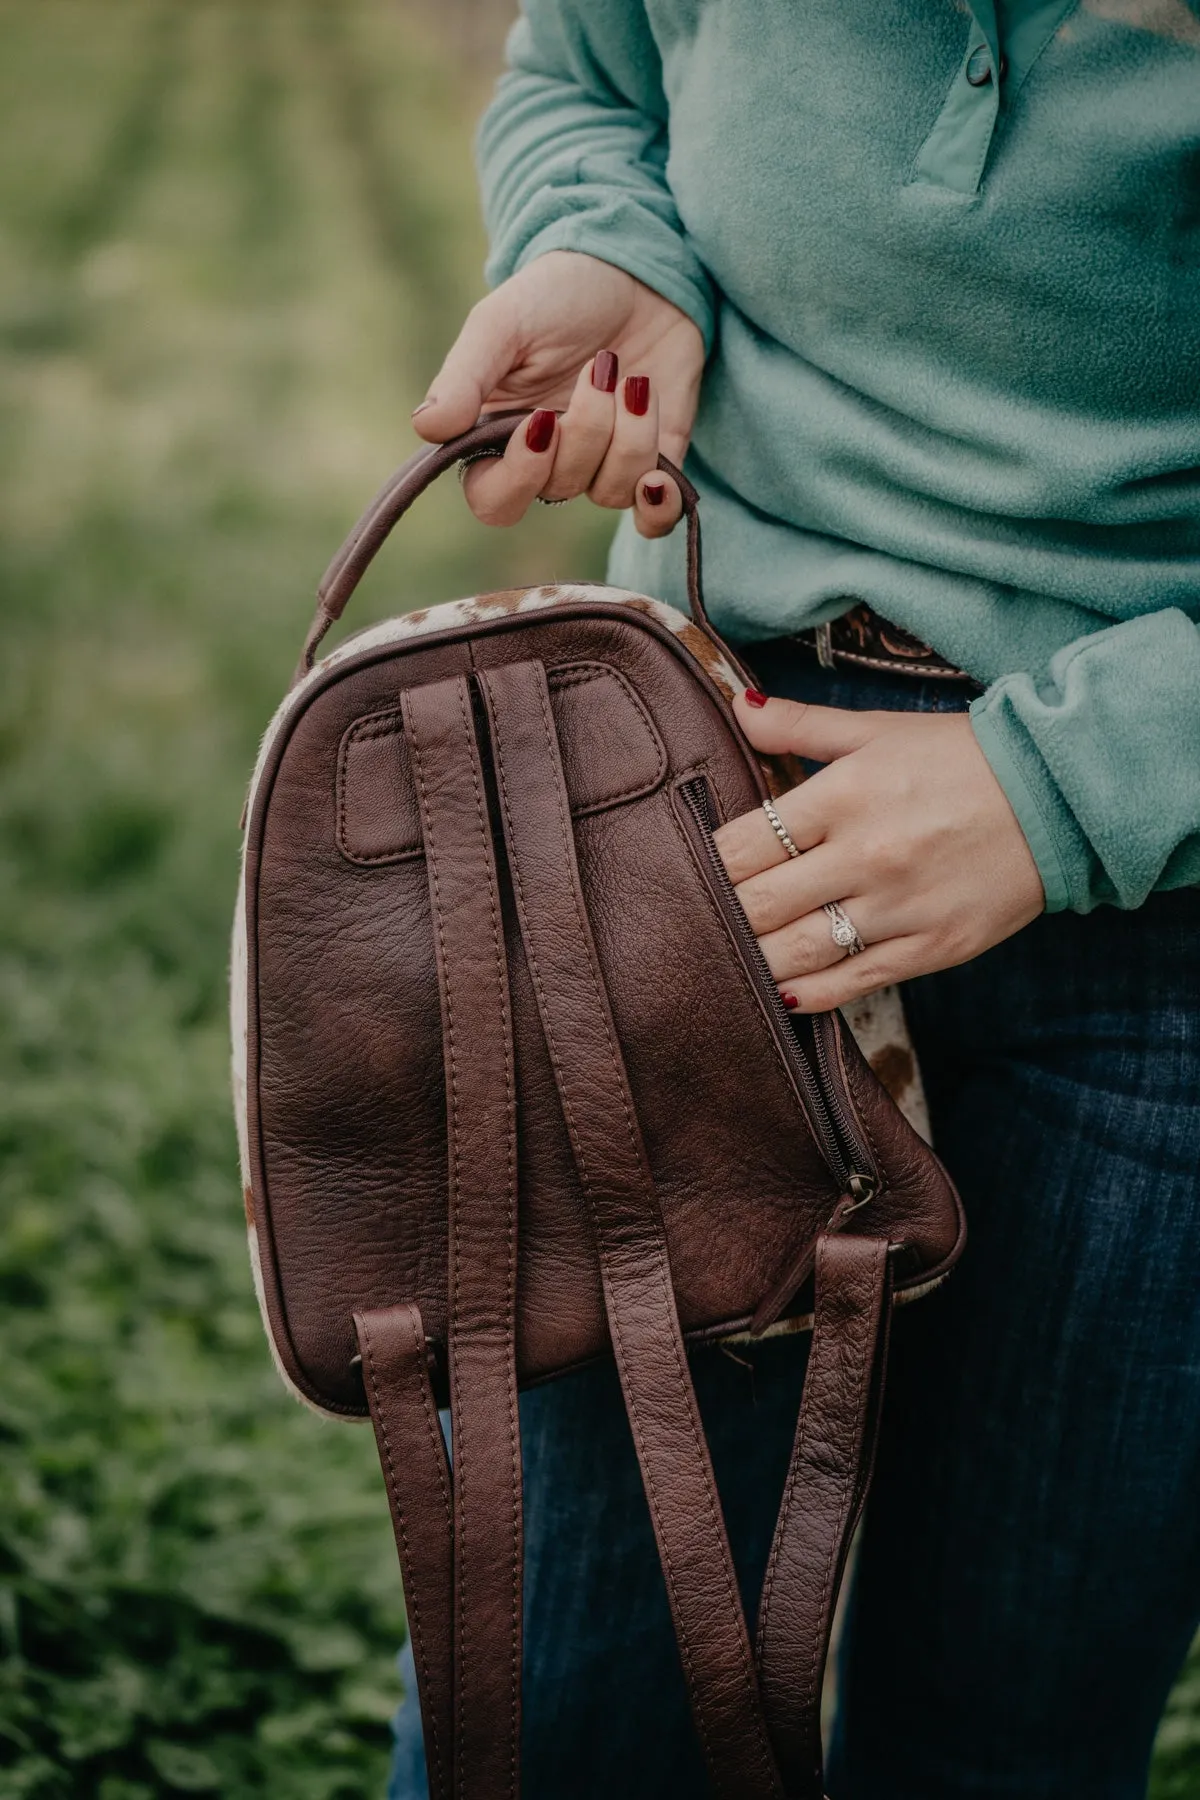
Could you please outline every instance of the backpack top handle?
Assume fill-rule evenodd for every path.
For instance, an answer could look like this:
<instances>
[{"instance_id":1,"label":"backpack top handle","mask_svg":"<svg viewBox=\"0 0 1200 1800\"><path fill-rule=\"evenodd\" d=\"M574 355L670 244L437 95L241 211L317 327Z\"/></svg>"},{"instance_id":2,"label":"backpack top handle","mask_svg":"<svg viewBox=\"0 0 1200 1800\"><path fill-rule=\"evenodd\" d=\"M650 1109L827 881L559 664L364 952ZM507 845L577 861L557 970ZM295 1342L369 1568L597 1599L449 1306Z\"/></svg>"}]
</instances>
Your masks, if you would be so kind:
<instances>
[{"instance_id":1,"label":"backpack top handle","mask_svg":"<svg viewBox=\"0 0 1200 1800\"><path fill-rule=\"evenodd\" d=\"M525 412L508 411L486 414L466 432L445 443L423 447L407 460L380 489L334 556L318 588L318 602L294 680L299 681L311 670L319 645L334 622L339 618L379 549L415 500L440 476L462 459L502 454ZM682 500L687 532L686 583L691 619L737 670L740 662L711 624L703 597L699 500L695 487L675 464L660 454L656 467L676 481Z\"/></svg>"}]
</instances>

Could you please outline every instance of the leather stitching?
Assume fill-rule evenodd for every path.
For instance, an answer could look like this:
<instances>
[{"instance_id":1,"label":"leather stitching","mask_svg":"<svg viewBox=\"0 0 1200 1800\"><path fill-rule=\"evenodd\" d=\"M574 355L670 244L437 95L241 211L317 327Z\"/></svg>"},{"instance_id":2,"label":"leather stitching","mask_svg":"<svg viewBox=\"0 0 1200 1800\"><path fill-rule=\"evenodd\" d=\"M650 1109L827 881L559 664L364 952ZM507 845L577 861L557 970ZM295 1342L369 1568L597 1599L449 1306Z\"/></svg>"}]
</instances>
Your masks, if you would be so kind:
<instances>
[{"instance_id":1,"label":"leather stitching","mask_svg":"<svg viewBox=\"0 0 1200 1800\"><path fill-rule=\"evenodd\" d=\"M819 1614L823 1619L829 1613L834 1566L839 1545L840 1533L831 1534L822 1580ZM839 1519L856 1480L857 1471L853 1466L853 1460L848 1458L849 1467L844 1470L838 1486L837 1515ZM806 1699L813 1701L815 1694L817 1668L823 1644L821 1633L815 1633L809 1668ZM854 1343L858 1360L861 1364L867 1346L861 1340ZM853 1424L854 1435L856 1439L860 1428L857 1414ZM859 1319L860 1327L864 1324L869 1328L870 1320ZM862 1377L860 1372L856 1387L862 1383ZM845 1425L846 1421L842 1418L839 1423Z\"/></svg>"},{"instance_id":2,"label":"leather stitching","mask_svg":"<svg viewBox=\"0 0 1200 1800\"><path fill-rule=\"evenodd\" d=\"M559 1080L559 1092L582 1183L601 1234L586 1157L574 1120L533 943L526 942L530 971L538 992L550 1053ZM636 1166L642 1168L620 1063L610 1031L603 997L591 954L584 958L621 1103L623 1116ZM625 1388L630 1419L654 1512L661 1525L663 1515L631 1389ZM688 1673L689 1687L695 1685L695 1673L665 1532L661 1536L664 1567L680 1625L681 1648ZM499 722L493 717L493 738L502 802L511 833L512 825ZM538 683L545 747L553 765L555 756L553 724L548 705L548 687ZM567 869L571 869L570 817L564 817L561 786L555 782L556 813ZM736 1615L738 1605L727 1554L722 1544L722 1570L727 1596ZM572 903L583 944L591 950L575 881L571 882ZM614 1307L611 1320L619 1363L627 1367L618 1309ZM680 1354L677 1332L668 1332L686 1401L688 1385ZM660 1256L655 1258L655 1269L669 1316L672 1298ZM521 911L525 914L524 889L518 859L513 857L511 872ZM703 1463L703 1451L691 1403L684 1405L695 1449ZM722 1540L710 1485L705 1482L705 1497L719 1545ZM746 1687L753 1694L754 1686L744 1642L738 1645ZM771 1781L771 1763L767 1748L756 1730L761 1767ZM696 1709L696 1721L710 1764L712 1757L702 1710ZM610 1279L602 1264L606 1286Z\"/></svg>"},{"instance_id":3,"label":"leather stitching","mask_svg":"<svg viewBox=\"0 0 1200 1800\"><path fill-rule=\"evenodd\" d=\"M610 665L598 662L589 662L560 666L547 672L547 686L552 680L555 691L559 691L605 677L615 679L643 721L655 755L655 773L652 779L637 784L579 809L579 816L586 816L654 791L662 781L667 769L667 756L661 737L648 710L632 685L621 671Z\"/></svg>"},{"instance_id":4,"label":"leather stitching","mask_svg":"<svg viewBox=\"0 0 1200 1800\"><path fill-rule=\"evenodd\" d=\"M396 709L389 709L388 713L369 716L366 721L355 721L343 735L339 751L336 782L337 814L337 846L344 857L356 863L369 864L414 859L422 855L422 843L367 854L351 853L347 837L346 802L350 751L356 742L403 735L402 717Z\"/></svg>"},{"instance_id":5,"label":"leather stitching","mask_svg":"<svg viewBox=\"0 0 1200 1800\"><path fill-rule=\"evenodd\" d=\"M351 849L348 836L347 801L350 755L357 744L405 736L401 708L390 707L354 720L342 735L337 761L336 782L336 842L341 855L354 864L366 866L419 859L425 851L421 838L370 853ZM622 672L613 665L595 661L561 665L546 672L555 692L606 678L617 682L642 721L656 762L653 776L571 810L574 816L588 816L651 794L660 786L667 772L668 762L662 739L644 702Z\"/></svg>"},{"instance_id":6,"label":"leather stitching","mask_svg":"<svg viewBox=\"0 0 1200 1800\"><path fill-rule=\"evenodd\" d=\"M848 1058L842 1055L841 1060L846 1080L852 1089L857 1105L858 1121L865 1133L881 1180L880 1193L888 1185L884 1159L880 1155L875 1136L871 1128L868 1098L864 1093L861 1078L861 1066L856 1058Z\"/></svg>"},{"instance_id":7,"label":"leather stitching","mask_svg":"<svg viewBox=\"0 0 1200 1800\"><path fill-rule=\"evenodd\" d=\"M923 660L872 656L868 652L851 651L833 643L830 653L835 660L855 666L868 667L886 672L936 680L956 681L966 685L979 683L967 672L942 659ZM815 644L808 632L794 633L794 640L806 649L815 650Z\"/></svg>"},{"instance_id":8,"label":"leather stitching","mask_svg":"<svg viewBox=\"0 0 1200 1800\"><path fill-rule=\"evenodd\" d=\"M559 1093L581 1180L600 1235L600 1227L584 1150L575 1125L573 1110L566 1085L551 1016L548 1009L536 949L531 940L526 943L529 968L537 990L549 1050L558 1080ZM635 1402L630 1405L630 1421L656 1518L661 1519L661 1505L644 1454L644 1445ZM493 739L499 783L506 817L511 831L512 824L499 721L493 718ZM663 1538L664 1569L675 1605L676 1616L680 1617L677 1585L669 1551ZM511 873L521 912L525 914L524 885L517 857L511 859ZM618 1362L625 1367L625 1355L619 1320L615 1307L611 1320ZM681 1648L691 1688L695 1679L690 1647L685 1630L681 1634ZM626 1126L636 1157L636 1146L621 1083L618 1079ZM710 1750L703 1716L697 1713L697 1724L708 1758ZM553 756L553 739L547 729L547 744ZM593 972L593 992L598 1006L600 1002ZM601 1019L607 1041L608 1033L601 1006ZM545 730L545 700L540 694ZM561 798L557 808L561 833ZM577 899L574 905L578 921L579 908Z\"/></svg>"},{"instance_id":9,"label":"leather stitching","mask_svg":"<svg viewBox=\"0 0 1200 1800\"><path fill-rule=\"evenodd\" d=\"M800 1429L785 1494L777 1520L775 1533L762 1591L757 1647L760 1663L769 1631L773 1591L788 1521L796 1499L807 1448L805 1428L811 1428L811 1417L806 1418L802 1405ZM829 1610L837 1553L843 1534L839 1529L831 1535L822 1574L818 1617L825 1618ZM803 1717L811 1717L816 1703L815 1684L825 1634L818 1632L814 1636L806 1688L802 1697ZM858 1473L849 1457L838 1484L835 1517L840 1520ZM819 1364L819 1356L829 1329L828 1313L823 1319L818 1305L809 1361L810 1374ZM866 1344L857 1333L854 1346L860 1365L865 1351L870 1351L872 1336L871 1328L876 1310L873 1299L870 1314L858 1316L860 1330L865 1325L867 1333ZM864 1383L860 1367L852 1383L854 1391L869 1400L869 1383ZM857 1410L852 1428L856 1440L861 1434L865 1413ZM838 1334L845 1345L847 1335L844 1330ZM844 1417L836 1422L845 1427ZM819 1760L815 1772L820 1772Z\"/></svg>"},{"instance_id":10,"label":"leather stitching","mask_svg":"<svg viewBox=\"0 0 1200 1800\"><path fill-rule=\"evenodd\" d=\"M515 1207L513 1058L509 995L496 906L496 885L494 877L488 880L488 899L494 962L504 1053L505 1086L506 1234L506 1313L504 1339L508 1397L510 1461L513 1470L512 1545L518 1544L520 1529L520 1482L519 1431L515 1385L511 1377L515 1323ZM512 1611L510 1641L510 1779L512 1792L516 1794L519 1685L521 1575L520 1560L514 1555L512 1566ZM491 840L485 813L466 686L463 680L458 687L459 710L468 743L477 824L486 862L491 862Z\"/></svg>"},{"instance_id":11,"label":"leather stitching","mask_svg":"<svg viewBox=\"0 0 1200 1800\"><path fill-rule=\"evenodd\" d=\"M454 1033L451 967L446 955L436 841L431 822L419 734L410 731L433 898L439 957L445 985L446 1046L450 1077L450 1140L455 1196L460 1186L460 1141L456 1051ZM517 1722L519 1699L519 1647L520 1565L513 1557L513 1628L510 1634L510 1692L511 1696L510 1779L515 1794L517 1771ZM512 1119L512 1073L507 990L498 942L494 893L488 893L505 1045L506 1111ZM460 1695L465 1684L469 1636L467 1610L461 1592L456 1592L457 1631L459 1660L456 1685ZM467 1554L465 1458L459 1458L456 1484L458 1561L465 1562ZM459 1207L453 1206L454 1247L451 1310L451 1338L460 1313L460 1270L461 1260ZM509 1294L512 1290L512 1210L513 1204L512 1131L506 1131L507 1190L510 1209L508 1265ZM490 846L474 754L471 760L476 817L486 854ZM517 1467L517 1430L514 1419L515 1400L509 1380L510 1456ZM458 1380L452 1380L453 1425L457 1439L461 1428L461 1395ZM472 729L464 682L459 685L457 697L464 730L470 736ZM462 1708L455 1718L456 1747L460 1758L464 1750ZM512 1327L507 1325L503 1336L511 1367ZM518 1501L514 1492L513 1525L519 1530Z\"/></svg>"},{"instance_id":12,"label":"leather stitching","mask_svg":"<svg viewBox=\"0 0 1200 1800\"><path fill-rule=\"evenodd\" d=\"M587 971L591 979L598 1013L621 1101L622 1112L636 1167L642 1166L619 1058L610 1032L606 1008L592 960L587 957ZM548 755L554 759L553 723L548 709L548 690L539 683L539 700ZM562 790L556 791L558 825L567 867L571 866L570 826L562 805ZM688 1379L683 1366L677 1333L672 1329L669 1334L677 1372L687 1400ZM668 1314L672 1308L673 1300L660 1254L655 1261L655 1270ZM586 946L588 933L576 884L571 881L572 902L581 936ZM685 1407L694 1444L703 1461L703 1453L692 1405ZM723 1556L723 1573L727 1594L733 1607L738 1606L727 1558ZM706 1484L705 1493L710 1518L720 1533L710 1486ZM591 1188L585 1160L580 1154L580 1172L586 1187ZM748 1661L743 1648L741 1658L748 1686L752 1686ZM614 1328L619 1332L619 1322L614 1316Z\"/></svg>"},{"instance_id":13,"label":"leather stitching","mask_svg":"<svg viewBox=\"0 0 1200 1800\"><path fill-rule=\"evenodd\" d=\"M431 826L419 733L410 732L421 813L425 828L426 851L433 897L434 924L437 936L439 961L444 977L446 1022L445 1029L446 1056L449 1067L449 1146L455 1196L459 1185L459 1148L457 1074L450 972L446 960L435 835ZM455 1486L456 1563L460 1563L466 1556L465 1495L466 1482L460 1457ZM456 1689L461 1692L462 1672L466 1665L466 1633L465 1610L456 1591L456 1632L458 1655ZM452 1209L454 1243L451 1330L458 1313L459 1252L458 1245L458 1205ZM457 1443L459 1419L457 1383L452 1381L453 1427ZM454 1723L456 1752L461 1755L462 1746L460 1709L456 1707Z\"/></svg>"},{"instance_id":14,"label":"leather stitching","mask_svg":"<svg viewBox=\"0 0 1200 1800\"><path fill-rule=\"evenodd\" d=\"M374 1413L383 1447L386 1476L394 1517L401 1535L406 1585L405 1600L412 1617L412 1636L415 1654L420 1664L422 1692L432 1694L421 1623L414 1564L411 1554L374 1358L369 1326L365 1314L359 1317L365 1365L375 1405ZM445 1787L445 1771L435 1706L429 1708L428 1726L439 1787ZM452 1529L449 1503L440 1462L435 1459L448 1528ZM424 1384L418 1378L424 1414L429 1423L429 1404ZM424 1355L424 1344L416 1345L418 1354ZM439 1436L441 1429L433 1425Z\"/></svg>"}]
</instances>

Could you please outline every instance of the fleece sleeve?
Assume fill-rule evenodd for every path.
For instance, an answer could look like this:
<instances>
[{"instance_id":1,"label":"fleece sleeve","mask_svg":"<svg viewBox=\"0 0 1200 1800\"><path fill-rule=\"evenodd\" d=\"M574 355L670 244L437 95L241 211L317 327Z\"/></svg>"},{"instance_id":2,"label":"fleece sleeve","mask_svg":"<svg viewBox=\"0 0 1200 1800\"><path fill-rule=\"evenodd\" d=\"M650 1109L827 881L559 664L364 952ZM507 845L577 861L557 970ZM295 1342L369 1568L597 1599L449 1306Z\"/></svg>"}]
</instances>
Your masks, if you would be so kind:
<instances>
[{"instance_id":1,"label":"fleece sleeve","mask_svg":"<svg viewBox=\"0 0 1200 1800\"><path fill-rule=\"evenodd\" d=\"M479 128L478 154L485 215L491 246L486 278L494 285L551 249L582 252L622 268L673 302L693 319L710 345L713 326L712 286L683 229L667 180L668 110L663 90L661 57L641 0L523 0L523 11L508 40L508 69Z\"/></svg>"},{"instance_id":2,"label":"fleece sleeve","mask_svg":"<svg viewBox=\"0 0 1200 1800\"><path fill-rule=\"evenodd\" d=\"M1082 638L1057 652L1043 672L1012 674L998 681L971 707L975 733L1020 822L1042 875L1048 910L1086 911L1103 902L1134 909L1153 891L1200 885L1200 627L1183 611L1172 609L1131 619Z\"/></svg>"}]
</instances>

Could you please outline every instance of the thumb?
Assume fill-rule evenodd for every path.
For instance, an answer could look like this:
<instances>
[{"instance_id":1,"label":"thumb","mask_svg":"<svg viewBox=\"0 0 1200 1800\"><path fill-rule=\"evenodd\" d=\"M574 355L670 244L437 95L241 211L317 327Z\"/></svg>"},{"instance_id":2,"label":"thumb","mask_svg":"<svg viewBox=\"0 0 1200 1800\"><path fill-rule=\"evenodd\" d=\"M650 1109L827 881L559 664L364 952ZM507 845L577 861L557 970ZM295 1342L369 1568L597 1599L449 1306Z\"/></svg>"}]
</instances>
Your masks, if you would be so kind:
<instances>
[{"instance_id":1,"label":"thumb","mask_svg":"<svg viewBox=\"0 0 1200 1800\"><path fill-rule=\"evenodd\" d=\"M518 358L519 345L515 310L501 289L475 304L422 402L413 413L414 427L429 442L443 442L474 426L486 399L500 384Z\"/></svg>"},{"instance_id":2,"label":"thumb","mask_svg":"<svg viewBox=\"0 0 1200 1800\"><path fill-rule=\"evenodd\" d=\"M793 754L811 761L826 763L861 748L879 729L876 714L831 708L779 698L766 698L750 687L735 698L734 709L739 723L753 747L769 755Z\"/></svg>"}]
</instances>

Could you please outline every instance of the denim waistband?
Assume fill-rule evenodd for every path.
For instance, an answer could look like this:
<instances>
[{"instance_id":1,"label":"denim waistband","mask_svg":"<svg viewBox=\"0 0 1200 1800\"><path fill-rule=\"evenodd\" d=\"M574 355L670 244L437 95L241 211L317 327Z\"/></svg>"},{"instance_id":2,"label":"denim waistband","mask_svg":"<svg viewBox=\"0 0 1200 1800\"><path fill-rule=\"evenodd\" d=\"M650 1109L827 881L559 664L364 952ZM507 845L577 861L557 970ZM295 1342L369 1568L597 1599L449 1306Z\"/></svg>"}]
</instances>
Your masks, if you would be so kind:
<instances>
[{"instance_id":1,"label":"denim waistband","mask_svg":"<svg viewBox=\"0 0 1200 1800\"><path fill-rule=\"evenodd\" d=\"M884 710L930 712L965 712L975 696L964 684L846 666L826 668L807 649L788 636L735 646L739 657L766 694L854 710Z\"/></svg>"}]
</instances>

